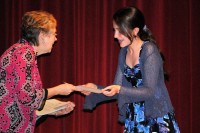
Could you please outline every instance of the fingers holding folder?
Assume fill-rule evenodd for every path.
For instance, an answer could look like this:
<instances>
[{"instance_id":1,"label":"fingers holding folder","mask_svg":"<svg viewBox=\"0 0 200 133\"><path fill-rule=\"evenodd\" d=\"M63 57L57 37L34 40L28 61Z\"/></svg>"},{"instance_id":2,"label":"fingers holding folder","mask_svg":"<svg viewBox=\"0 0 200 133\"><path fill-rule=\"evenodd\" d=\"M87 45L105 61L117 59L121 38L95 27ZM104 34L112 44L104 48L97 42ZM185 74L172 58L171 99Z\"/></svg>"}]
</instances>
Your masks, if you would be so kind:
<instances>
[{"instance_id":1,"label":"fingers holding folder","mask_svg":"<svg viewBox=\"0 0 200 133\"><path fill-rule=\"evenodd\" d=\"M99 89L97 89L97 86L95 84L91 83L86 83L88 84L80 85L76 86L76 91L78 91L85 95L89 95L91 92L94 93L101 93L103 92Z\"/></svg>"}]
</instances>

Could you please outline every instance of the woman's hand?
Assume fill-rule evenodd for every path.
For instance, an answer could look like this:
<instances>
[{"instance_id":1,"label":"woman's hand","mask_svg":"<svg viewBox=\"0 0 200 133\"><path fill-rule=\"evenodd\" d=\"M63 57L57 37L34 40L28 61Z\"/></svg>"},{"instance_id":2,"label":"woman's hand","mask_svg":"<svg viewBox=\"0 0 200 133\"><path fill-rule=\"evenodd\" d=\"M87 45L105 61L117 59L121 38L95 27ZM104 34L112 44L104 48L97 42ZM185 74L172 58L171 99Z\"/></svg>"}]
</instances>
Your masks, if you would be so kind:
<instances>
[{"instance_id":1,"label":"woman's hand","mask_svg":"<svg viewBox=\"0 0 200 133\"><path fill-rule=\"evenodd\" d=\"M74 85L67 83L63 83L65 84L61 84L57 86L58 90L58 95L68 95L73 92L76 88Z\"/></svg>"},{"instance_id":2,"label":"woman's hand","mask_svg":"<svg viewBox=\"0 0 200 133\"><path fill-rule=\"evenodd\" d=\"M107 96L112 96L118 93L119 93L120 89L121 86L117 85L111 85L107 87L103 89L102 88L102 93Z\"/></svg>"},{"instance_id":3,"label":"woman's hand","mask_svg":"<svg viewBox=\"0 0 200 133\"><path fill-rule=\"evenodd\" d=\"M61 84L59 85L48 89L48 98L50 98L56 95L68 95L73 92L76 88L74 85L67 83L63 83L65 84Z\"/></svg>"},{"instance_id":4,"label":"woman's hand","mask_svg":"<svg viewBox=\"0 0 200 133\"><path fill-rule=\"evenodd\" d=\"M75 104L73 102L69 101L68 100L66 107L65 108L50 114L49 115L59 116L68 114L69 113L74 110Z\"/></svg>"}]
</instances>

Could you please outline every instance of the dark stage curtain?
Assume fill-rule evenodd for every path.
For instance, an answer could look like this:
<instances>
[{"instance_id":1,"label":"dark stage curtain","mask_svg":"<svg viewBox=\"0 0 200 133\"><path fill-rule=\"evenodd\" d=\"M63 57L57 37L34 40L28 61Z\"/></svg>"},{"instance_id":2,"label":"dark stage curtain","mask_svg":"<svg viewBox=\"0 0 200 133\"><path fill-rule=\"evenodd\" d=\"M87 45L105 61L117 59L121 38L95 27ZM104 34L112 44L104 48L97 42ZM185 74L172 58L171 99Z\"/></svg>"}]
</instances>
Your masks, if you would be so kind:
<instances>
[{"instance_id":1,"label":"dark stage curtain","mask_svg":"<svg viewBox=\"0 0 200 133\"><path fill-rule=\"evenodd\" d=\"M56 18L58 22L58 41L51 54L39 58L39 67L44 87L47 88L57 85L65 81L77 85L83 84L88 82L92 82L103 85L107 85L111 84L114 78L117 63L118 53L120 48L113 38L112 19L113 13L118 9L125 6L136 6L143 11L146 19L146 24L152 31L158 43L161 50L164 54L166 59L165 64L167 70L170 76L170 80L166 82L168 89L175 111L178 122L182 133L195 133L199 132L198 128L200 116L199 114L200 110L199 102L200 100L200 82L200 66L199 57L200 47L198 40L200 33L200 18L199 14L200 10L200 0L1 0L0 9L0 30L1 34L0 39L0 55L10 46L19 40L20 34L20 29L21 17L26 11L35 10L45 10L51 12ZM123 133L123 126L117 122L118 116L117 103L115 101L98 105L94 111L89 112L83 111L84 96L76 92L68 96L54 97L64 101L73 101L76 105L75 110L70 114L59 118L51 117L47 117L45 121L39 124L36 128L36 133L91 133Z\"/></svg>"}]
</instances>

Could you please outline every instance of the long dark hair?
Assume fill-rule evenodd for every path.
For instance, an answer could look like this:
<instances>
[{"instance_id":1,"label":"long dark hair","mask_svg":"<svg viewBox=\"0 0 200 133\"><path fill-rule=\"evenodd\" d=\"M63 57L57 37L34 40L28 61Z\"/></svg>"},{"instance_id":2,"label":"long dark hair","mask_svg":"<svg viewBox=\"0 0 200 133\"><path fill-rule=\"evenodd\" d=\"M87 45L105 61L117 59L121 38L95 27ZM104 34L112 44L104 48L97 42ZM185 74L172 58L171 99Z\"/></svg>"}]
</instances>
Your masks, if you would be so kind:
<instances>
[{"instance_id":1,"label":"long dark hair","mask_svg":"<svg viewBox=\"0 0 200 133\"><path fill-rule=\"evenodd\" d=\"M137 35L139 36L142 41L149 41L154 43L158 48L160 50L153 35L150 30L149 30L145 24L145 19L143 14L138 8L134 7L125 7L116 11L114 15L113 16L113 20L119 28L119 32L129 38L132 43L134 36L132 34L133 29L137 27L138 29L139 27L139 31ZM169 78L168 74L167 73L165 69L164 72L164 76L167 81ZM164 63L165 59L163 53L160 52L162 58Z\"/></svg>"},{"instance_id":2,"label":"long dark hair","mask_svg":"<svg viewBox=\"0 0 200 133\"><path fill-rule=\"evenodd\" d=\"M156 45L156 42L150 30L146 27L145 22L144 16L142 12L138 9L134 7L127 7L117 10L113 16L113 20L119 27L120 32L127 37L132 41L133 40L132 31L134 28L138 27L139 29L138 36L142 39L140 40L146 41L150 41L155 43Z\"/></svg>"}]
</instances>

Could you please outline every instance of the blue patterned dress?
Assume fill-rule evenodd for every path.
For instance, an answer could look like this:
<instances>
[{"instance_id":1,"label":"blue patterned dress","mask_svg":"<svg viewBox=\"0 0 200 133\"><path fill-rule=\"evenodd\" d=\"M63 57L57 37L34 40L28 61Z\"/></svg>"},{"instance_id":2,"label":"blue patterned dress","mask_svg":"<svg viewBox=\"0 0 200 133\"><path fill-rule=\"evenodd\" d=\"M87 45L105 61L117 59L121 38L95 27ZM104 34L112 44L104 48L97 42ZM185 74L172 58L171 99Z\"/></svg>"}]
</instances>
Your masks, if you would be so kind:
<instances>
[{"instance_id":1,"label":"blue patterned dress","mask_svg":"<svg viewBox=\"0 0 200 133\"><path fill-rule=\"evenodd\" d=\"M144 107L145 109L145 102L143 101L139 102L133 103L128 104L126 115L125 126L124 133L180 133L178 125L176 121L175 116L173 112L167 114L162 117L146 119L145 116ZM142 77L140 69L139 64L138 64L131 68L129 66L125 65L124 75L129 82L131 82L132 86L136 88L140 86L142 86L143 82L142 81Z\"/></svg>"}]
</instances>

